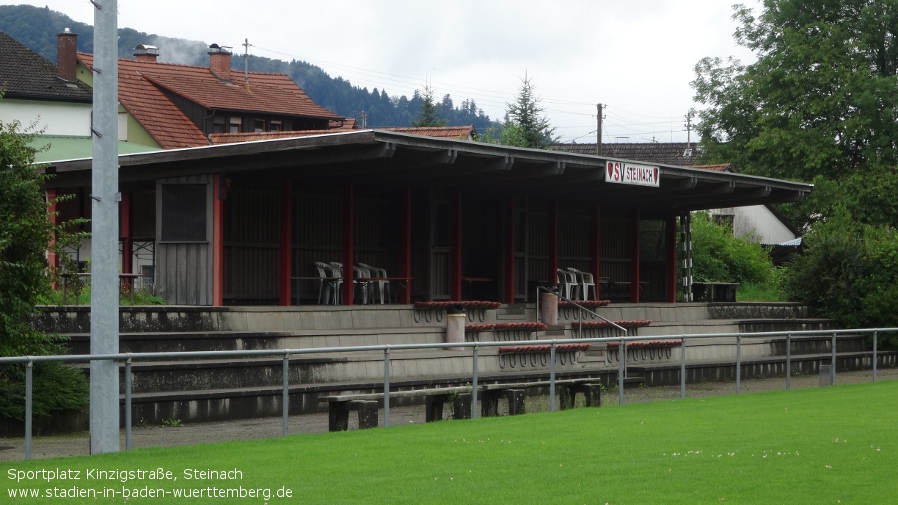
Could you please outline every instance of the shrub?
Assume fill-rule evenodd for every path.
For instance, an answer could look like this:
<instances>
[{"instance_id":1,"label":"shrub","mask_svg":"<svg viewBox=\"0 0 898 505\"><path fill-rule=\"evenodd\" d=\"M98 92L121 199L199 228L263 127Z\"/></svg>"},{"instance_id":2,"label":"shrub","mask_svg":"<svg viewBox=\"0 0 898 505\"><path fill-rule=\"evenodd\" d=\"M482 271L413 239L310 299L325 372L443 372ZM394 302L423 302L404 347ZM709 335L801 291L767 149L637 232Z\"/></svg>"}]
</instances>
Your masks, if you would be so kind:
<instances>
[{"instance_id":1,"label":"shrub","mask_svg":"<svg viewBox=\"0 0 898 505\"><path fill-rule=\"evenodd\" d=\"M48 208L40 187L45 178L37 172L33 165L35 150L28 145L29 137L18 132L19 123L14 122L5 125L0 123L0 224L0 356L62 354L64 350L58 336L44 334L33 329L25 322L40 296L49 291L48 265L44 254L53 229L48 218ZM34 369L34 413L40 415L53 411L79 409L88 403L86 380L79 370L57 364L41 364ZM0 370L0 415L21 419L24 413L24 383L25 371L23 366L2 366Z\"/></svg>"},{"instance_id":2,"label":"shrub","mask_svg":"<svg viewBox=\"0 0 898 505\"><path fill-rule=\"evenodd\" d=\"M709 215L703 212L694 212L692 216L692 242L693 276L696 281L705 282L735 282L767 285L774 282L773 265L766 250L756 241L734 237L732 229L728 226L715 223Z\"/></svg>"},{"instance_id":3,"label":"shrub","mask_svg":"<svg viewBox=\"0 0 898 505\"><path fill-rule=\"evenodd\" d=\"M892 227L867 225L855 222L847 211L841 209L825 222L817 223L804 239L805 251L790 262L785 283L786 290L793 299L809 304L818 315L834 319L845 327L898 327L898 315L892 306L898 299L898 234ZM894 347L898 340L888 336L884 341Z\"/></svg>"}]
</instances>

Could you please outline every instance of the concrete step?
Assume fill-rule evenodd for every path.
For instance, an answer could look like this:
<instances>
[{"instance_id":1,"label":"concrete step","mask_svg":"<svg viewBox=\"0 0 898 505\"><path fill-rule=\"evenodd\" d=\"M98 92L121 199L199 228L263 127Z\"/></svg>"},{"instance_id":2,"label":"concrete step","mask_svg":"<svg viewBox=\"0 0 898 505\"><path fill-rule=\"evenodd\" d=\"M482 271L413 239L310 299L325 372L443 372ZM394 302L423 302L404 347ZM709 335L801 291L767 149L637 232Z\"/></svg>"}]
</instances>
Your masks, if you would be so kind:
<instances>
[{"instance_id":1,"label":"concrete step","mask_svg":"<svg viewBox=\"0 0 898 505\"><path fill-rule=\"evenodd\" d=\"M734 381L736 376L736 360L725 361L717 360L686 361L687 384L711 381ZM769 356L741 360L740 378L744 380L759 378L782 377L785 381L786 369L786 356ZM628 366L628 372L643 377L647 386L675 385L680 383L681 364L667 363L669 364L652 364ZM819 373L821 365L830 365L832 358L831 354L809 354L790 357L790 373L794 374L811 375ZM873 351L837 352L836 371L868 370L872 368ZM877 367L898 367L898 350L877 353Z\"/></svg>"},{"instance_id":2,"label":"concrete step","mask_svg":"<svg viewBox=\"0 0 898 505\"><path fill-rule=\"evenodd\" d=\"M143 393L191 390L264 387L280 385L283 380L283 358L278 356L271 357L241 358L189 359L166 361L134 361L131 366L133 391ZM341 352L295 355L290 357L288 374L292 383L320 384L375 381L382 381L384 376L384 351L378 350L362 352ZM443 377L472 375L474 363L471 350L432 349L394 350L390 352L390 377L399 380L438 380ZM500 357L499 347L483 347L478 350L477 370L483 374L497 374L549 371L548 352L542 353L537 359L519 359L512 361L510 356ZM580 359L582 353L558 351L556 355L556 371L596 369L603 364L599 361L592 361L588 364ZM120 383L124 387L124 366ZM81 364L87 374L90 366Z\"/></svg>"},{"instance_id":3,"label":"concrete step","mask_svg":"<svg viewBox=\"0 0 898 505\"><path fill-rule=\"evenodd\" d=\"M282 415L282 384L272 386L201 390L187 390L166 392L136 393L132 395L132 418L134 423L160 424L164 419L178 419L184 422L198 422ZM340 393L376 393L384 391L382 381L353 381L310 384L289 384L290 415L295 415L327 411L327 405L318 401L318 397ZM391 391L461 385L470 385L471 375L458 375L432 379L412 379L391 381ZM542 371L501 374L479 374L479 384L506 382L527 382L547 379L548 375ZM616 383L616 372L567 372L561 371L556 373L556 379L561 380L573 378L593 378L609 386ZM411 400L391 399L391 407L415 403ZM643 379L635 377L627 379L627 384L638 384ZM124 397L119 403L124 409ZM120 417L124 422L124 411Z\"/></svg>"},{"instance_id":4,"label":"concrete step","mask_svg":"<svg viewBox=\"0 0 898 505\"><path fill-rule=\"evenodd\" d=\"M822 330L835 329L836 325L832 320L826 319L804 318L806 319L772 319L762 320L716 319L704 319L685 322L677 321L657 321L653 320L651 326L639 328L639 335L671 335L694 334L727 333L745 333L791 331Z\"/></svg>"},{"instance_id":5,"label":"concrete step","mask_svg":"<svg viewBox=\"0 0 898 505\"><path fill-rule=\"evenodd\" d=\"M237 350L317 348L398 344L437 343L445 341L445 328L370 328L357 330L349 329L336 329L285 331L222 331L121 333L119 339L120 352L171 352ZM68 346L73 354L89 354L90 335L86 333L62 334L69 339Z\"/></svg>"}]
</instances>

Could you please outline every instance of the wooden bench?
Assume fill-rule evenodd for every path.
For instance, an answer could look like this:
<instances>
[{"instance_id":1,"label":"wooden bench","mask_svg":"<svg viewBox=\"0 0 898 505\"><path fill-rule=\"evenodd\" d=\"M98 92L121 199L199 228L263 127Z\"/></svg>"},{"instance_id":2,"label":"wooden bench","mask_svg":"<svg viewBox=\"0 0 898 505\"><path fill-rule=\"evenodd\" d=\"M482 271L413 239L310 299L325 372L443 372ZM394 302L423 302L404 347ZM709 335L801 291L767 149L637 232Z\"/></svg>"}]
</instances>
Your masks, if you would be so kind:
<instances>
[{"instance_id":1,"label":"wooden bench","mask_svg":"<svg viewBox=\"0 0 898 505\"><path fill-rule=\"evenodd\" d=\"M736 293L739 283L717 282L693 282L693 292L695 301L714 302L736 302Z\"/></svg>"},{"instance_id":2,"label":"wooden bench","mask_svg":"<svg viewBox=\"0 0 898 505\"><path fill-rule=\"evenodd\" d=\"M359 429L373 428L378 426L378 409L384 393L360 393L323 396L318 398L318 402L327 402L329 406L329 431L344 431L348 429L349 412L353 410L358 412ZM436 388L389 392L390 398L404 398L425 397L425 422L441 421L445 401L453 398L453 414L456 419L471 419L471 386L455 386ZM524 405L525 389L535 387L546 387L551 385L548 380L529 382L484 384L478 387L482 393L481 412L483 417L493 417L498 415L498 403L501 398L508 399L509 415L524 414ZM601 385L594 379L564 379L555 381L556 386L562 393L562 409L573 407L576 395L583 394L586 406L600 406Z\"/></svg>"},{"instance_id":3,"label":"wooden bench","mask_svg":"<svg viewBox=\"0 0 898 505\"><path fill-rule=\"evenodd\" d=\"M480 387L483 393L482 408L482 416L487 417L497 416L499 398L504 398L508 401L509 415L524 414L524 390L528 388L541 387L550 387L551 383L547 380L529 382L485 384ZM584 397L584 402L587 407L600 406L601 398L601 385L597 379L561 379L555 381L556 391L561 393L561 409L572 408L575 404L576 395L581 393Z\"/></svg>"},{"instance_id":4,"label":"wooden bench","mask_svg":"<svg viewBox=\"0 0 898 505\"><path fill-rule=\"evenodd\" d=\"M348 429L348 416L350 410L357 410L360 429L378 427L378 417L377 412L379 401L383 399L383 393L361 393L357 394L331 395L319 397L318 402L329 402L329 431L343 431ZM470 418L470 396L471 388L465 386L399 391L390 391L390 398L404 398L425 397L426 413L425 417L426 423L441 420L444 404L448 398L455 396L457 400L453 406L455 418ZM467 406L465 413L465 402Z\"/></svg>"}]
</instances>

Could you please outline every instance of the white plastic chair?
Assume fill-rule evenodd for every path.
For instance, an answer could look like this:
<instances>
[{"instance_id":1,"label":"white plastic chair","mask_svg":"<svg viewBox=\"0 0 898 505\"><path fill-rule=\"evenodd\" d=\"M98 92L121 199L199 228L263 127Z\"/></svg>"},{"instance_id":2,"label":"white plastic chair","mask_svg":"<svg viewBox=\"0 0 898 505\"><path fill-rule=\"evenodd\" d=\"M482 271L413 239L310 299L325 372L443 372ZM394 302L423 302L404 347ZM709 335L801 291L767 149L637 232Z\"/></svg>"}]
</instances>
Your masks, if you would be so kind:
<instances>
[{"instance_id":1,"label":"white plastic chair","mask_svg":"<svg viewBox=\"0 0 898 505\"><path fill-rule=\"evenodd\" d=\"M360 291L362 299L362 304L368 304L369 298L369 293L370 281L366 279L372 276L368 269L360 266L354 266L353 270L355 278L353 279L354 287L358 288Z\"/></svg>"},{"instance_id":2,"label":"white plastic chair","mask_svg":"<svg viewBox=\"0 0 898 505\"><path fill-rule=\"evenodd\" d=\"M568 270L575 275L575 281L579 280L579 292L581 300L597 299L596 286L593 274L588 272L583 272L569 266ZM593 298L589 298L589 290L591 286Z\"/></svg>"},{"instance_id":3,"label":"white plastic chair","mask_svg":"<svg viewBox=\"0 0 898 505\"><path fill-rule=\"evenodd\" d=\"M318 304L327 304L331 293L333 294L333 303L336 304L338 295L337 286L337 281L336 276L332 275L332 267L326 263L320 262L313 262L320 278L319 283L319 289Z\"/></svg>"},{"instance_id":4,"label":"white plastic chair","mask_svg":"<svg viewBox=\"0 0 898 505\"><path fill-rule=\"evenodd\" d=\"M392 302L392 298L390 285L390 281L386 280L377 280L371 282L370 286L371 292L371 297L372 301L376 299L378 300L380 304L384 304L386 299L387 302ZM386 270L381 268L374 267L364 263L359 263L358 265L363 268L368 269L371 277L380 277L384 278L388 277Z\"/></svg>"},{"instance_id":5,"label":"white plastic chair","mask_svg":"<svg viewBox=\"0 0 898 505\"><path fill-rule=\"evenodd\" d=\"M561 290L561 294L566 298L572 301L576 295L578 286L575 275L571 272L563 269L557 269L557 282Z\"/></svg>"},{"instance_id":6,"label":"white plastic chair","mask_svg":"<svg viewBox=\"0 0 898 505\"><path fill-rule=\"evenodd\" d=\"M334 279L335 287L334 305L341 303L342 297L343 271L343 267L342 263L336 262L329 262L331 275Z\"/></svg>"}]
</instances>

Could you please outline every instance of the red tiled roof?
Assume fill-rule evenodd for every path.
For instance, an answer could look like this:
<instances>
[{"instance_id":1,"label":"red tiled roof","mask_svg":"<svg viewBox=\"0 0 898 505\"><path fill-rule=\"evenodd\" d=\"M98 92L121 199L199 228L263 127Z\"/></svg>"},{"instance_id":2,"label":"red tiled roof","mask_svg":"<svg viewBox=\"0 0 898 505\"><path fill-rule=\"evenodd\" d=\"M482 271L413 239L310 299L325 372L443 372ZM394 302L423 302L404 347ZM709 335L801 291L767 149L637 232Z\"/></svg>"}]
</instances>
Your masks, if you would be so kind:
<instances>
[{"instance_id":1,"label":"red tiled roof","mask_svg":"<svg viewBox=\"0 0 898 505\"><path fill-rule=\"evenodd\" d=\"M302 137L316 135L345 131L341 129L330 129L326 130L310 130L288 131L264 132L226 133L209 134L211 143L216 145L255 141L278 139Z\"/></svg>"},{"instance_id":2,"label":"red tiled roof","mask_svg":"<svg viewBox=\"0 0 898 505\"><path fill-rule=\"evenodd\" d=\"M225 83L212 75L207 69L200 67L185 67L192 72L158 72L156 67L163 64L152 63L153 67L141 71L144 78L161 87L169 90L209 109L237 110L329 119L341 119L336 114L316 104L285 74L250 74L249 85L230 83Z\"/></svg>"},{"instance_id":3,"label":"red tiled roof","mask_svg":"<svg viewBox=\"0 0 898 505\"><path fill-rule=\"evenodd\" d=\"M338 121L343 118L314 103L287 75L253 72L249 73L249 88L243 85L241 73L239 83L227 83L215 77L207 67L191 66L120 58L118 62L119 68L119 101L164 149L209 145L210 141L203 133L166 95L165 91L182 96L207 108L309 117ZM93 54L78 53L78 58L87 68L92 68Z\"/></svg>"},{"instance_id":4,"label":"red tiled roof","mask_svg":"<svg viewBox=\"0 0 898 505\"><path fill-rule=\"evenodd\" d=\"M694 166L701 156L701 149L694 143L654 143L602 143L602 156L637 161L683 166ZM596 155L596 143L587 144L553 144L552 150L581 154Z\"/></svg>"},{"instance_id":5,"label":"red tiled roof","mask_svg":"<svg viewBox=\"0 0 898 505\"><path fill-rule=\"evenodd\" d=\"M355 120L346 120L342 126L324 130L311 130L268 132L242 133L233 134L229 133L211 134L210 139L213 144L223 144L297 137L328 134L347 131L355 129ZM469 140L474 132L474 126L462 126L460 127L425 127L421 128L411 127L399 127L381 128L384 130L399 133L419 135L431 137Z\"/></svg>"},{"instance_id":6,"label":"red tiled roof","mask_svg":"<svg viewBox=\"0 0 898 505\"><path fill-rule=\"evenodd\" d=\"M695 168L719 172L733 172L735 171L730 163L726 163L722 164L702 165L693 165L689 167Z\"/></svg>"},{"instance_id":7,"label":"red tiled roof","mask_svg":"<svg viewBox=\"0 0 898 505\"><path fill-rule=\"evenodd\" d=\"M385 130L394 132L419 135L431 137L455 139L468 140L472 138L475 132L473 125L466 126L429 127L394 127L382 128Z\"/></svg>"},{"instance_id":8,"label":"red tiled roof","mask_svg":"<svg viewBox=\"0 0 898 505\"><path fill-rule=\"evenodd\" d=\"M164 94L161 90L142 77L140 72L145 64L170 67L176 65L138 62L135 60L119 59L119 100L122 105L147 131L163 149L172 149L208 145L209 141L200 129L195 126ZM78 60L92 70L93 54L78 52Z\"/></svg>"}]
</instances>

